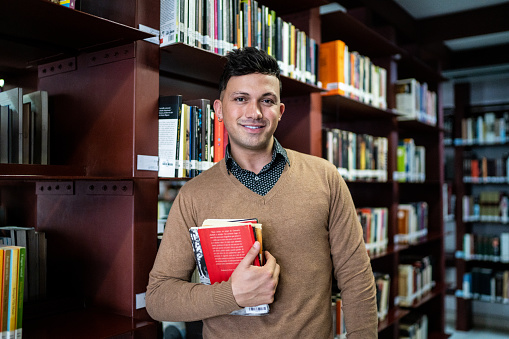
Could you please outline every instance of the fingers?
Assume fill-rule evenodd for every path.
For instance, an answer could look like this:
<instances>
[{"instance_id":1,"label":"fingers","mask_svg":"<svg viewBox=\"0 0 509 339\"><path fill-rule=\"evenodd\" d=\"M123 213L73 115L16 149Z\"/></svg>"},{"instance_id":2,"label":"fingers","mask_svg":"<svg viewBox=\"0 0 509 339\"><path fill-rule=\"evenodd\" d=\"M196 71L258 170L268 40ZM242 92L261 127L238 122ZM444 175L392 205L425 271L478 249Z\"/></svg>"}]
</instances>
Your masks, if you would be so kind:
<instances>
[{"instance_id":1,"label":"fingers","mask_svg":"<svg viewBox=\"0 0 509 339\"><path fill-rule=\"evenodd\" d=\"M260 244L257 240L250 249L246 255L241 261L238 266L240 266L246 268L252 265L254 260L258 256L260 248Z\"/></svg>"}]
</instances>

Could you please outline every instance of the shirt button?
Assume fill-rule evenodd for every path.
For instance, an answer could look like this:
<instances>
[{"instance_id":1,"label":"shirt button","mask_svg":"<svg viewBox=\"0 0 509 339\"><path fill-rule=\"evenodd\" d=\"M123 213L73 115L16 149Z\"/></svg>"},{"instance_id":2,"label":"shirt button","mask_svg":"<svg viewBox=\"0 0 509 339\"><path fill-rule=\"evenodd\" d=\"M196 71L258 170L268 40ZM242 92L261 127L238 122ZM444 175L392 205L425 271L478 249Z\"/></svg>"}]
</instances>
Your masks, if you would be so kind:
<instances>
[{"instance_id":1,"label":"shirt button","mask_svg":"<svg viewBox=\"0 0 509 339\"><path fill-rule=\"evenodd\" d=\"M259 177L257 176L255 176L254 180L258 181L259 179Z\"/></svg>"}]
</instances>

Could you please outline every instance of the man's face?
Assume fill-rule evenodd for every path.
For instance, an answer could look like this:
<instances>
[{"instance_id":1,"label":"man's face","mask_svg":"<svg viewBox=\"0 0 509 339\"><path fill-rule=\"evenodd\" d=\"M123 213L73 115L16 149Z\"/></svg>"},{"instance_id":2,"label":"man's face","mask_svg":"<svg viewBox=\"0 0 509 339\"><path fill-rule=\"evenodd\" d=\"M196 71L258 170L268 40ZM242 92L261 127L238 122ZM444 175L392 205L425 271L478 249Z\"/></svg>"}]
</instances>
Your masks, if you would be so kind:
<instances>
[{"instance_id":1,"label":"man's face","mask_svg":"<svg viewBox=\"0 0 509 339\"><path fill-rule=\"evenodd\" d=\"M279 84L279 80L274 76L256 73L247 75L231 77L227 84L226 89L223 91L221 100L214 101L214 108L218 118L223 120L229 136L232 153L244 150L258 150L271 151L272 147L272 138L281 117L284 111L284 104L280 103L279 93L280 89Z\"/></svg>"}]
</instances>

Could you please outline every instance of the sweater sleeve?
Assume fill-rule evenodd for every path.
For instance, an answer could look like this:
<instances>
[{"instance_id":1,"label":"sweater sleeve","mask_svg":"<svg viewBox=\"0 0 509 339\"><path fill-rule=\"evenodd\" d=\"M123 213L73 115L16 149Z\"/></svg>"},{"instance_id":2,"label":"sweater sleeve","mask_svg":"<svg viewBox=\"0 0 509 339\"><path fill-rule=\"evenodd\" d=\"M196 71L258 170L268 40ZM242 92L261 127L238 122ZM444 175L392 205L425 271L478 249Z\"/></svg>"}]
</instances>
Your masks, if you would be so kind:
<instances>
[{"instance_id":1,"label":"sweater sleeve","mask_svg":"<svg viewBox=\"0 0 509 339\"><path fill-rule=\"evenodd\" d=\"M227 314L240 308L237 304L233 295L230 281L208 285L198 284L189 282L196 265L189 232L189 227L196 226L197 222L194 217L192 200L187 196L183 188L175 201L170 211L161 243L152 269L149 276L149 282L146 294L146 307L149 314L153 319L161 321L194 321Z\"/></svg>"},{"instance_id":2,"label":"sweater sleeve","mask_svg":"<svg viewBox=\"0 0 509 339\"><path fill-rule=\"evenodd\" d=\"M343 310L345 318L345 324L348 339L361 338L378 338L378 325L375 282L371 267L370 260L364 244L362 228L358 220L354 204L347 186L337 171L334 176L331 194L331 205L329 227L331 250L334 268L334 274L341 292Z\"/></svg>"}]
</instances>

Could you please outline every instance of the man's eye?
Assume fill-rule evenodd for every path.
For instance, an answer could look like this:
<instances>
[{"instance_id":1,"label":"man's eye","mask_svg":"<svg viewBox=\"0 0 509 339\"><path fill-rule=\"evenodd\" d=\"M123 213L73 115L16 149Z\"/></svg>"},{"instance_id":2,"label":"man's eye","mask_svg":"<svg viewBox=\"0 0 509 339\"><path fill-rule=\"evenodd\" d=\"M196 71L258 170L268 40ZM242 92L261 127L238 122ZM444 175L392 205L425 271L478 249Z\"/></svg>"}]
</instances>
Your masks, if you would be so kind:
<instances>
[{"instance_id":1,"label":"man's eye","mask_svg":"<svg viewBox=\"0 0 509 339\"><path fill-rule=\"evenodd\" d=\"M245 100L246 99L242 97L238 97L233 100L239 102L244 102Z\"/></svg>"},{"instance_id":2,"label":"man's eye","mask_svg":"<svg viewBox=\"0 0 509 339\"><path fill-rule=\"evenodd\" d=\"M270 99L263 99L262 102L266 104L274 104L274 100Z\"/></svg>"}]
</instances>

